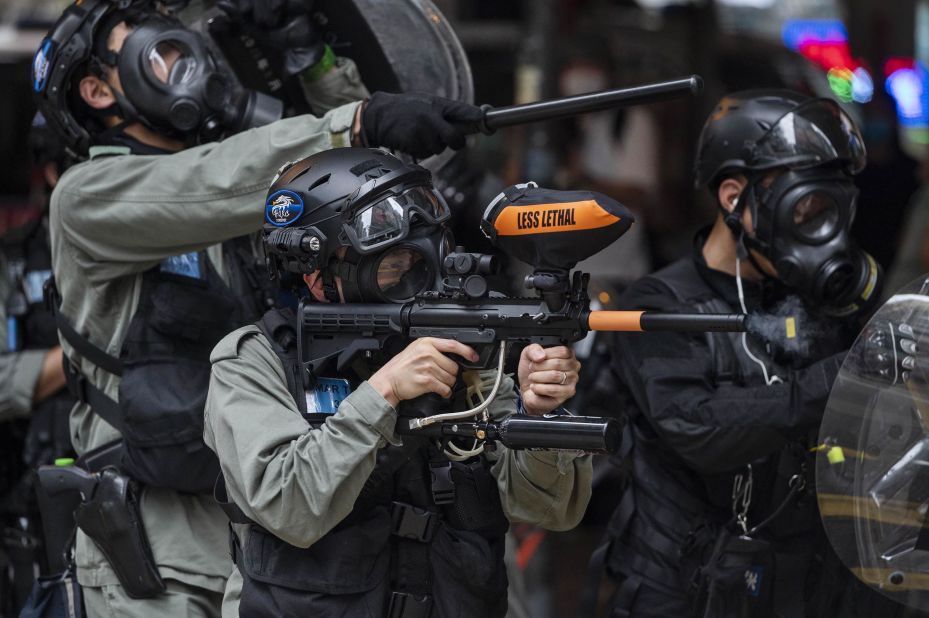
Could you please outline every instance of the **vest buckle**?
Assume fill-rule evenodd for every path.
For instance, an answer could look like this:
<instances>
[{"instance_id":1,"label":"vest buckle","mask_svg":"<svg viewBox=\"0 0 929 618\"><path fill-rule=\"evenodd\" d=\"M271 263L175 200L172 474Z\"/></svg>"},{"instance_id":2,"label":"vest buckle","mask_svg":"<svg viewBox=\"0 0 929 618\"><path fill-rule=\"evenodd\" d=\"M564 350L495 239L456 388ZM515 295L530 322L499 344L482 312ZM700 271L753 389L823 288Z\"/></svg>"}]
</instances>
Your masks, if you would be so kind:
<instances>
[{"instance_id":1,"label":"vest buckle","mask_svg":"<svg viewBox=\"0 0 929 618\"><path fill-rule=\"evenodd\" d=\"M426 509L399 502L392 502L391 514L393 525L393 535L426 543L431 541L439 522L437 514Z\"/></svg>"},{"instance_id":2,"label":"vest buckle","mask_svg":"<svg viewBox=\"0 0 929 618\"><path fill-rule=\"evenodd\" d=\"M429 618L432 613L432 597L429 595L424 595L418 596L413 594L401 592L392 592L387 615L388 618Z\"/></svg>"},{"instance_id":3,"label":"vest buckle","mask_svg":"<svg viewBox=\"0 0 929 618\"><path fill-rule=\"evenodd\" d=\"M451 476L452 463L448 461L442 462L430 462L429 464L431 475L431 488L434 504L439 505L452 504L455 500L455 486Z\"/></svg>"}]
</instances>

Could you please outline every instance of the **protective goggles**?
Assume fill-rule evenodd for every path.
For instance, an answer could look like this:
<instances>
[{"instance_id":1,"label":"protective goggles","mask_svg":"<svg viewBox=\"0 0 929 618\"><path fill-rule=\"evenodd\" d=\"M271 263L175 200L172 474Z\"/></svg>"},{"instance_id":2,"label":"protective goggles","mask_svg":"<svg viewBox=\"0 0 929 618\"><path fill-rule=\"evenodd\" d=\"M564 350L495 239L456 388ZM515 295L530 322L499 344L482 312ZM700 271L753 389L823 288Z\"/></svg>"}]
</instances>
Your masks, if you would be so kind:
<instances>
[{"instance_id":1,"label":"protective goggles","mask_svg":"<svg viewBox=\"0 0 929 618\"><path fill-rule=\"evenodd\" d=\"M778 120L753 146L751 156L753 167L770 163L794 169L801 169L819 166L835 161L844 162L846 170L851 174L858 174L866 165L866 152L863 138L854 123L835 101L828 99L815 99L801 105Z\"/></svg>"},{"instance_id":2,"label":"protective goggles","mask_svg":"<svg viewBox=\"0 0 929 618\"><path fill-rule=\"evenodd\" d=\"M343 226L343 230L357 252L363 254L381 250L400 242L409 235L411 225L418 218L427 224L436 225L447 221L451 214L448 206L444 199L431 187L419 185L404 189L397 186L394 191L382 195L372 202L361 206L354 210Z\"/></svg>"}]
</instances>

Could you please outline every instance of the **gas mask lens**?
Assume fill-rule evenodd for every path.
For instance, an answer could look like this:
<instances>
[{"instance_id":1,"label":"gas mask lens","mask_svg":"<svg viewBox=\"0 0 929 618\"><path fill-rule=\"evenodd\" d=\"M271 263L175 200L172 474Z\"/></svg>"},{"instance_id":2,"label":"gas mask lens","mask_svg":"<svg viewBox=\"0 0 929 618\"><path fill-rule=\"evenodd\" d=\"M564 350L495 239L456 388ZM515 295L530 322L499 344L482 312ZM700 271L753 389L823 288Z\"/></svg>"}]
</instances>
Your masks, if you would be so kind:
<instances>
[{"instance_id":1,"label":"gas mask lens","mask_svg":"<svg viewBox=\"0 0 929 618\"><path fill-rule=\"evenodd\" d=\"M430 224L442 223L449 218L450 212L446 204L432 190L418 185L398 195L389 195L368 206L359 209L352 218L347 230L354 241L358 251L363 253L386 246L406 236L412 222L416 217L420 217Z\"/></svg>"},{"instance_id":2,"label":"gas mask lens","mask_svg":"<svg viewBox=\"0 0 929 618\"><path fill-rule=\"evenodd\" d=\"M809 241L822 241L831 237L839 225L839 209L838 205L833 197L820 191L813 191L800 198L793 207L793 225L798 234Z\"/></svg>"},{"instance_id":3,"label":"gas mask lens","mask_svg":"<svg viewBox=\"0 0 929 618\"><path fill-rule=\"evenodd\" d=\"M159 41L149 52L147 60L152 73L159 82L169 86L185 84L191 81L194 75L197 64L196 60L181 43L171 40Z\"/></svg>"},{"instance_id":4,"label":"gas mask lens","mask_svg":"<svg viewBox=\"0 0 929 618\"><path fill-rule=\"evenodd\" d=\"M434 277L429 268L428 262L417 249L408 247L398 247L387 252L378 262L376 272L376 280L379 292L384 299L393 302L399 302L411 299L417 294L425 290L432 282Z\"/></svg>"}]
</instances>

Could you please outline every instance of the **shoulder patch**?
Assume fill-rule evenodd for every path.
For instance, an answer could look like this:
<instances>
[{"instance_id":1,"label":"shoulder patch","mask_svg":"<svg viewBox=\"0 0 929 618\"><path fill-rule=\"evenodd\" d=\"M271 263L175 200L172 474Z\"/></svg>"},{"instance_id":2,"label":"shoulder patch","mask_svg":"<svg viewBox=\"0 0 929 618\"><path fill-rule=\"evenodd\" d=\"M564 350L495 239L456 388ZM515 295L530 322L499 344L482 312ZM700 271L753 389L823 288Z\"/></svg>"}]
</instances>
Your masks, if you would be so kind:
<instances>
[{"instance_id":1,"label":"shoulder patch","mask_svg":"<svg viewBox=\"0 0 929 618\"><path fill-rule=\"evenodd\" d=\"M242 342L250 337L262 334L258 327L253 324L238 329L225 336L214 348L211 354L210 359L211 363L216 363L225 360L233 359L238 357L240 348Z\"/></svg>"}]
</instances>

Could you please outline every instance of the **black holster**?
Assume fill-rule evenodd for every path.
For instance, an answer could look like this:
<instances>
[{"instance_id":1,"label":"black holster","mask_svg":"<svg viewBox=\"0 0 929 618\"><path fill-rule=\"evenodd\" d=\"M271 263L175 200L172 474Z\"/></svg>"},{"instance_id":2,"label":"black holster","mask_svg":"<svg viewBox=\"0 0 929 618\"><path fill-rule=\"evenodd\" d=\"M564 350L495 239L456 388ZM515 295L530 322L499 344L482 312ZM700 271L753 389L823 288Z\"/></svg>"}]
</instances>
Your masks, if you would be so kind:
<instances>
[{"instance_id":1,"label":"black holster","mask_svg":"<svg viewBox=\"0 0 929 618\"><path fill-rule=\"evenodd\" d=\"M136 599L153 597L165 590L165 585L161 578L154 560L140 513L136 485L132 480L111 469L105 469L99 473L99 482L91 500L80 504L75 512L75 519L79 528L93 540L105 556L129 597Z\"/></svg>"}]
</instances>

